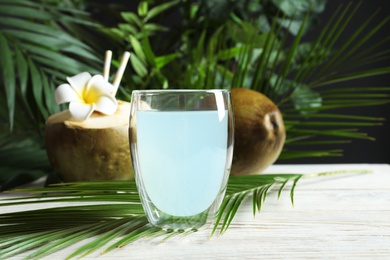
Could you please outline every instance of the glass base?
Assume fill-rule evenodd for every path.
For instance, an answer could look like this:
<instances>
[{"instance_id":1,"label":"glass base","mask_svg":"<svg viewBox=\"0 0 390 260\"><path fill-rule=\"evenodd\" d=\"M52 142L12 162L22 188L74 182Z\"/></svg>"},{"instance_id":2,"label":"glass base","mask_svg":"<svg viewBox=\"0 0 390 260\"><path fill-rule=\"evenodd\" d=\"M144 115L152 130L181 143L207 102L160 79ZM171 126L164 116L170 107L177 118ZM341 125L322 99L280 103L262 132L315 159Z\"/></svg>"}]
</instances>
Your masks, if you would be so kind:
<instances>
[{"instance_id":1,"label":"glass base","mask_svg":"<svg viewBox=\"0 0 390 260\"><path fill-rule=\"evenodd\" d=\"M155 218L148 216L148 219L151 224L164 230L172 232L175 231L179 232L196 231L203 229L211 225L214 218L214 216L210 216L209 211L210 210L206 210L206 211L196 215L192 216L174 216L161 212L162 211L155 212L155 216L159 216Z\"/></svg>"}]
</instances>

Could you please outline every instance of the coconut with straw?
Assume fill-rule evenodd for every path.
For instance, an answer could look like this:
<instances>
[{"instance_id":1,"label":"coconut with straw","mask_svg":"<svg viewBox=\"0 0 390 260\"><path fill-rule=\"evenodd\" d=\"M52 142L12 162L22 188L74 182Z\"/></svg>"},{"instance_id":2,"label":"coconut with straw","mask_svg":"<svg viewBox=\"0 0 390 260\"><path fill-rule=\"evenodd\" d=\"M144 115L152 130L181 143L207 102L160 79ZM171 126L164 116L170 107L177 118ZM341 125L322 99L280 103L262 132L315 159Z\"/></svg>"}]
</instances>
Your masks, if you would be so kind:
<instances>
[{"instance_id":1,"label":"coconut with straw","mask_svg":"<svg viewBox=\"0 0 390 260\"><path fill-rule=\"evenodd\" d=\"M47 120L45 127L45 145L48 157L54 171L61 180L66 182L77 181L104 180L124 180L133 179L134 174L129 150L128 135L128 130L130 107L130 103L116 99L115 96L130 56L130 52L125 52L121 60L120 65L114 78L113 83L109 83L109 75L112 53L111 51L106 51L103 75L97 75L91 76L87 71L67 78L68 82L57 87L55 95L57 104L69 103L69 108L59 113L51 115Z\"/></svg>"}]
</instances>

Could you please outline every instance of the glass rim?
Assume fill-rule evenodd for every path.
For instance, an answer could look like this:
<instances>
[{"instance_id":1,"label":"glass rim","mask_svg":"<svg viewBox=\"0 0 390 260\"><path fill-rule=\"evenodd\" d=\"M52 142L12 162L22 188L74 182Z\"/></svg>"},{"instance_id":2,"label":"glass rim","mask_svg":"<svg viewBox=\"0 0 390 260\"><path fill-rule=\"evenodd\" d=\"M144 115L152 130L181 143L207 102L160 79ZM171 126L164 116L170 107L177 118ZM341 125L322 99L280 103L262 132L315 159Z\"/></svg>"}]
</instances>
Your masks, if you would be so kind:
<instances>
[{"instance_id":1,"label":"glass rim","mask_svg":"<svg viewBox=\"0 0 390 260\"><path fill-rule=\"evenodd\" d=\"M220 93L220 92L224 93L228 93L231 91L228 89L149 89L145 90L134 90L133 89L132 94L148 94L167 93Z\"/></svg>"}]
</instances>

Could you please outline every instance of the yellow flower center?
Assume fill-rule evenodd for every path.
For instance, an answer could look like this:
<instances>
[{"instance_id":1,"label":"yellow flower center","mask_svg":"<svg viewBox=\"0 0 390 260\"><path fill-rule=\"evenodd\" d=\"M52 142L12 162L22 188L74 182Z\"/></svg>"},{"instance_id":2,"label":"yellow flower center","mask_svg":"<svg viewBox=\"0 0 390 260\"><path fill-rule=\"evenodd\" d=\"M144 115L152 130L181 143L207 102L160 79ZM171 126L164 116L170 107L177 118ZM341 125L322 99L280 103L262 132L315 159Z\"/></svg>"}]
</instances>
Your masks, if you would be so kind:
<instances>
[{"instance_id":1,"label":"yellow flower center","mask_svg":"<svg viewBox=\"0 0 390 260\"><path fill-rule=\"evenodd\" d=\"M88 91L83 94L83 101L87 104L93 104L97 102L99 97L100 96L98 91L88 90L90 91Z\"/></svg>"}]
</instances>

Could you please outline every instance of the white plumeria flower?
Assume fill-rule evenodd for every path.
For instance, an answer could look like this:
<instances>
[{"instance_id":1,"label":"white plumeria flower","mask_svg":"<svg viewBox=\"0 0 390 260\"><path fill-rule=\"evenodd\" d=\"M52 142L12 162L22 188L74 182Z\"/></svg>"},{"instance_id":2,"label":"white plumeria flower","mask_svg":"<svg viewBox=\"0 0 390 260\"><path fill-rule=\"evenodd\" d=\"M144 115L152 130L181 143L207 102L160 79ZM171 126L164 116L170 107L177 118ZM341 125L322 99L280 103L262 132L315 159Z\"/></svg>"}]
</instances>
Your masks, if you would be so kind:
<instances>
[{"instance_id":1,"label":"white plumeria flower","mask_svg":"<svg viewBox=\"0 0 390 260\"><path fill-rule=\"evenodd\" d=\"M56 89L55 98L57 104L68 103L69 101L69 110L72 116L75 120L82 121L88 119L93 112L96 111L100 112L106 115L111 115L116 112L118 105L116 98L114 97L115 87L104 79L102 75L96 75L92 77L88 72L83 72L71 77L67 77L68 84L62 84Z\"/></svg>"}]
</instances>

